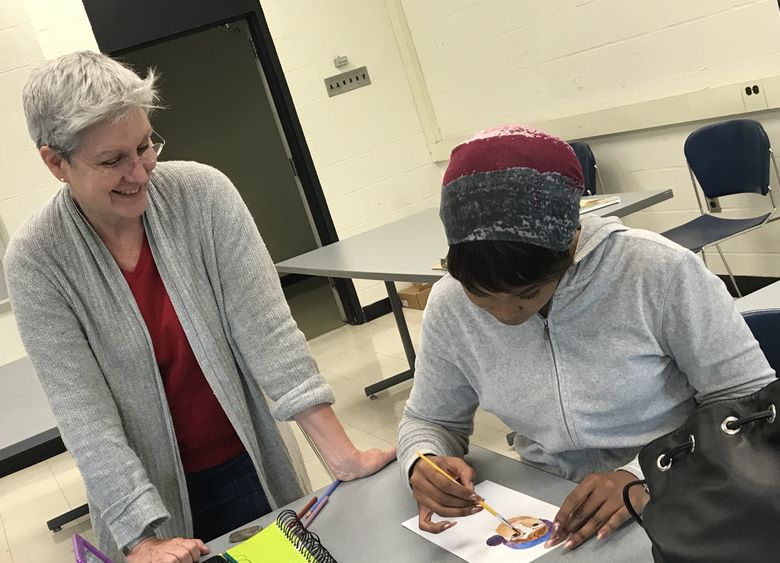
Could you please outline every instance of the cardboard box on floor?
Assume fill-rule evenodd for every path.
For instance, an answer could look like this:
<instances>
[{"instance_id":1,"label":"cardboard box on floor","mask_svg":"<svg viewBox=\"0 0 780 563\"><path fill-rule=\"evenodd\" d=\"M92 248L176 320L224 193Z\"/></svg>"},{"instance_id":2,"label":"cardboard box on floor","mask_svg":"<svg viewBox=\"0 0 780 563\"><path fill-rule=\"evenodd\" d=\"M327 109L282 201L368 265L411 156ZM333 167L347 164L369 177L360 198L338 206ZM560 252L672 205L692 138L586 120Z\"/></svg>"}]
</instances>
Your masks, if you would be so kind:
<instances>
[{"instance_id":1,"label":"cardboard box on floor","mask_svg":"<svg viewBox=\"0 0 780 563\"><path fill-rule=\"evenodd\" d=\"M432 286L430 283L414 283L413 285L405 289L397 291L403 307L421 310L425 308Z\"/></svg>"}]
</instances>

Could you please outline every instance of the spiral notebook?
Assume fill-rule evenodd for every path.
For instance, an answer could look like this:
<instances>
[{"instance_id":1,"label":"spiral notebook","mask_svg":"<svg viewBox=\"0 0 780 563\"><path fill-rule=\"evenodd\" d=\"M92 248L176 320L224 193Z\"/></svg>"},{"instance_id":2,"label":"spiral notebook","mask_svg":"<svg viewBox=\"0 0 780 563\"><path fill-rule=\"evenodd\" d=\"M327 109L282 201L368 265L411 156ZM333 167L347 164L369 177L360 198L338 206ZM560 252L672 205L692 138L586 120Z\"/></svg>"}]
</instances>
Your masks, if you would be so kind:
<instances>
[{"instance_id":1,"label":"spiral notebook","mask_svg":"<svg viewBox=\"0 0 780 563\"><path fill-rule=\"evenodd\" d=\"M285 510L279 513L275 522L248 540L226 551L222 556L231 563L296 563L300 562L317 563L335 563L337 562L321 543L318 536L304 528L294 511L290 510Z\"/></svg>"}]
</instances>

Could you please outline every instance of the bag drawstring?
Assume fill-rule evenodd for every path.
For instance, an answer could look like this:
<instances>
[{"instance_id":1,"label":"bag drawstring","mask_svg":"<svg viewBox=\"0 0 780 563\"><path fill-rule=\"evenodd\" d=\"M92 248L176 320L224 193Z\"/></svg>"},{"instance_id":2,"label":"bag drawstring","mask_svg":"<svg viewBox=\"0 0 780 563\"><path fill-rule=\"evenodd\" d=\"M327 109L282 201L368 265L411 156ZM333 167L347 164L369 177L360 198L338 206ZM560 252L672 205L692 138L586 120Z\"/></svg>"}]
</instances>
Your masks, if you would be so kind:
<instances>
[{"instance_id":1,"label":"bag drawstring","mask_svg":"<svg viewBox=\"0 0 780 563\"><path fill-rule=\"evenodd\" d=\"M692 453L695 449L696 443L694 435L691 434L686 442L670 449L668 452L659 456L656 464L659 470L663 472L668 471L672 464L674 458L681 453L687 450Z\"/></svg>"},{"instance_id":2,"label":"bag drawstring","mask_svg":"<svg viewBox=\"0 0 780 563\"><path fill-rule=\"evenodd\" d=\"M642 518L633 507L629 495L630 489L635 486L642 485L647 493L646 480L635 480L626 484L623 489L623 500L626 507L632 517L637 523L639 526L643 527L643 523Z\"/></svg>"},{"instance_id":3,"label":"bag drawstring","mask_svg":"<svg viewBox=\"0 0 780 563\"><path fill-rule=\"evenodd\" d=\"M774 404L770 404L768 409L740 418L730 416L723 420L721 428L725 433L733 435L739 432L743 426L755 421L766 419L769 424L775 423L776 411ZM671 467L674 458L685 451L694 452L696 445L695 437L692 433L686 442L672 448L667 452L660 455L656 462L658 469L663 472L668 471ZM632 487L642 485L648 493L646 480L635 480L626 484L623 489L623 501L632 518L643 528L643 520L632 505L629 494Z\"/></svg>"},{"instance_id":4,"label":"bag drawstring","mask_svg":"<svg viewBox=\"0 0 780 563\"><path fill-rule=\"evenodd\" d=\"M761 411L745 417L739 418L732 416L727 417L721 424L721 429L726 433L732 435L738 433L744 425L757 420L766 419L769 424L772 424L776 418L776 410L774 405L770 404L767 410Z\"/></svg>"}]
</instances>

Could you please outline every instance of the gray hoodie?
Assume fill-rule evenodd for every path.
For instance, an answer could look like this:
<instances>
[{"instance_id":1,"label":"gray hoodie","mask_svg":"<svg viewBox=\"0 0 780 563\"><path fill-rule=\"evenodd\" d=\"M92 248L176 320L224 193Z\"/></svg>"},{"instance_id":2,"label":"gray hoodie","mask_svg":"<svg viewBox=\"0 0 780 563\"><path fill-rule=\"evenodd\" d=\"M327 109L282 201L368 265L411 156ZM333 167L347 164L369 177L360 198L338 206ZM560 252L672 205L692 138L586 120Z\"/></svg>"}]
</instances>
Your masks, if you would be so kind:
<instances>
[{"instance_id":1,"label":"gray hoodie","mask_svg":"<svg viewBox=\"0 0 780 563\"><path fill-rule=\"evenodd\" d=\"M588 474L624 467L641 476L635 457L642 445L680 426L700 402L749 394L772 382L775 375L722 283L697 256L655 233L624 227L617 219L583 218L574 264L564 275L552 299L547 320L537 315L518 327L504 325L469 301L459 283L448 275L435 284L425 311L414 385L398 430L398 458L405 478L415 459L415 450L438 455L462 456L467 452L476 406L493 413L518 434L513 445L523 460L568 479L580 480Z\"/></svg>"}]
</instances>

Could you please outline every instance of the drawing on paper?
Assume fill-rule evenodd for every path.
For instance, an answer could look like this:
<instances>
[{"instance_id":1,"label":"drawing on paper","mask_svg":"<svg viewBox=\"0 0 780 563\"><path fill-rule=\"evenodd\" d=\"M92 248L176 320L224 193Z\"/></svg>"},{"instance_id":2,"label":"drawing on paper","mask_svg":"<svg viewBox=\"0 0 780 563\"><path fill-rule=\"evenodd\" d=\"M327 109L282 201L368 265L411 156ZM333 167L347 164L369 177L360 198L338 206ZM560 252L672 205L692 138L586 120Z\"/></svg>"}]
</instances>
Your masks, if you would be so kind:
<instances>
[{"instance_id":1,"label":"drawing on paper","mask_svg":"<svg viewBox=\"0 0 780 563\"><path fill-rule=\"evenodd\" d=\"M544 542L550 537L552 530L552 523L551 521L530 516L516 516L509 518L509 522L522 533L519 534L502 523L496 529L497 534L487 539L486 543L490 546L495 546L504 545L512 549L520 550L532 547Z\"/></svg>"},{"instance_id":2,"label":"drawing on paper","mask_svg":"<svg viewBox=\"0 0 780 563\"><path fill-rule=\"evenodd\" d=\"M403 526L469 563L530 563L558 548L561 544L545 549L544 544L552 535L552 523L560 508L556 506L490 481L484 481L476 485L475 492L482 497L490 500L491 505L502 514L506 515L512 526L521 532L521 537L514 537L510 527L500 525L495 516L484 510L470 516L446 518L458 524L438 534L429 533L419 529L419 516L415 513L404 522ZM432 521L442 521L441 517L434 515Z\"/></svg>"}]
</instances>

